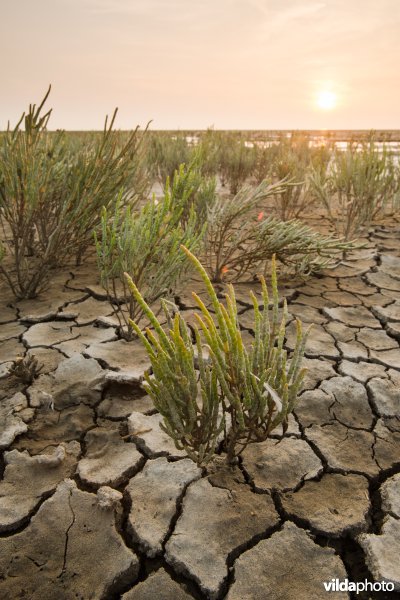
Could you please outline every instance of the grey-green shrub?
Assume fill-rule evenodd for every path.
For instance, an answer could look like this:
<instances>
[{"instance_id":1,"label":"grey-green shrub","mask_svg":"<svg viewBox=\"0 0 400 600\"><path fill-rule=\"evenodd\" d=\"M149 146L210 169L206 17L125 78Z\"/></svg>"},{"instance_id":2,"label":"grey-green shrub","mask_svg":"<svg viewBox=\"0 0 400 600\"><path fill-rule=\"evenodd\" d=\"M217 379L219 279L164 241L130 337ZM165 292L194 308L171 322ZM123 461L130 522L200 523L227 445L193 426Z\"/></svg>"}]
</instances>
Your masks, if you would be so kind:
<instances>
[{"instance_id":1,"label":"grey-green shrub","mask_svg":"<svg viewBox=\"0 0 400 600\"><path fill-rule=\"evenodd\" d=\"M205 230L199 223L192 200L203 184L195 177L196 185L193 185L193 169L182 166L175 174L171 187L168 181L163 196L160 200L153 199L149 201L138 211L132 211L130 207L123 207L119 202L112 213L103 208L101 219L102 227L95 237L97 255L102 284L118 318L120 334L128 340L132 337L133 331L130 320L138 322L144 318L143 327L147 324L142 306L130 292L123 273L128 272L148 303L153 304L161 298L167 298L172 295L174 287L190 266L179 249L182 243L195 251L199 248ZM185 213L184 224L181 219Z\"/></svg>"},{"instance_id":2,"label":"grey-green shrub","mask_svg":"<svg viewBox=\"0 0 400 600\"><path fill-rule=\"evenodd\" d=\"M338 234L343 236L347 240L369 225L373 219L383 216L386 206L395 206L399 188L393 158L385 146L380 153L376 145L372 142L360 144L351 144L346 151L336 150L328 169L314 169L310 179L313 193L326 210L328 218Z\"/></svg>"},{"instance_id":3,"label":"grey-green shrub","mask_svg":"<svg viewBox=\"0 0 400 600\"><path fill-rule=\"evenodd\" d=\"M274 166L274 172L278 181L285 180L289 184L274 196L274 202L277 214L284 221L299 217L303 213L305 209L311 207L315 200L309 192L308 173L308 164L302 161L295 152L288 150L286 154L278 157Z\"/></svg>"},{"instance_id":4,"label":"grey-green shrub","mask_svg":"<svg viewBox=\"0 0 400 600\"><path fill-rule=\"evenodd\" d=\"M274 171L279 149L279 144L272 142L262 142L255 145L256 159L252 175L253 175L255 183L259 185L264 180L272 181L274 177Z\"/></svg>"},{"instance_id":5,"label":"grey-green shrub","mask_svg":"<svg viewBox=\"0 0 400 600\"><path fill-rule=\"evenodd\" d=\"M92 240L92 230L99 223L101 206L114 207L122 187L125 202L133 203L141 194L146 184L141 162L141 140L136 129L121 146L119 135L113 129L116 111L110 123L106 121L103 133L95 137L91 144L84 144L72 151L62 130L54 133L46 131L51 112L43 113L43 106L50 92L50 87L40 106L30 105L27 114L24 113L14 129L8 129L0 138L0 224L4 235L3 244L4 256L0 266L0 272L17 298L33 298L48 285L51 269L74 257L79 262Z\"/></svg>"},{"instance_id":6,"label":"grey-green shrub","mask_svg":"<svg viewBox=\"0 0 400 600\"><path fill-rule=\"evenodd\" d=\"M271 182L278 181L286 181L289 185L285 186L281 191L275 194L273 198L276 212L278 217L283 220L299 218L301 214L310 209L316 202L315 196L310 191L309 177L312 165L315 169L325 170L330 160L331 151L328 146L313 147L308 137L292 134L291 138L282 138L277 142L269 146L257 148L257 161L255 173L255 179L259 184L264 178Z\"/></svg>"},{"instance_id":7,"label":"grey-green shrub","mask_svg":"<svg viewBox=\"0 0 400 600\"><path fill-rule=\"evenodd\" d=\"M191 161L187 165L181 164L175 172L172 179L167 178L166 185L166 189L173 199L173 209L176 214L180 211L179 221L185 226L188 222L192 209L195 214L198 227L200 230L206 225L208 217L208 213L216 201L216 181L215 177L210 177L203 174L203 151L200 149L193 153Z\"/></svg>"},{"instance_id":8,"label":"grey-green shrub","mask_svg":"<svg viewBox=\"0 0 400 600\"><path fill-rule=\"evenodd\" d=\"M219 140L218 161L218 167L222 185L228 184L229 188L231 194L237 194L240 188L244 185L254 172L256 164L257 156L256 148L248 146L245 141L240 135L232 133L220 134Z\"/></svg>"},{"instance_id":9,"label":"grey-green shrub","mask_svg":"<svg viewBox=\"0 0 400 600\"><path fill-rule=\"evenodd\" d=\"M173 439L177 448L185 450L191 458L201 465L211 461L221 437L228 464L232 463L249 444L265 440L278 425L282 424L284 432L287 428L288 416L293 410L305 370L300 367L306 339L298 320L296 345L289 366L286 352L283 347L287 312L284 304L281 319L278 315L278 295L274 260L272 271L272 309L268 310L270 300L265 282L262 278L263 311L258 305L255 295L251 294L254 310L254 324L255 338L250 350L246 349L239 329L234 288L230 286L226 299L226 307L220 302L205 270L193 254L185 248L183 249L205 284L212 307L212 312L208 310L200 298L193 292L193 296L202 314L197 316L194 347L187 324L180 313L176 314L171 329L165 332L128 274L127 280L134 296L154 328L154 334L149 328L145 335L137 324L132 324L147 350L152 366L153 376L146 376L146 389L163 417L162 429ZM209 360L205 357L204 348L209 352Z\"/></svg>"},{"instance_id":10,"label":"grey-green shrub","mask_svg":"<svg viewBox=\"0 0 400 600\"><path fill-rule=\"evenodd\" d=\"M146 158L148 169L153 179L158 181L164 187L168 179L172 181L174 174L179 168L181 164L187 164L191 162L193 148L188 143L185 134L178 132L151 132L147 141L147 151Z\"/></svg>"},{"instance_id":11,"label":"grey-green shrub","mask_svg":"<svg viewBox=\"0 0 400 600\"><path fill-rule=\"evenodd\" d=\"M253 275L264 270L264 265L275 253L278 260L290 267L298 274L310 274L333 263L336 252L354 248L353 244L333 237L321 235L298 220L283 221L273 216L266 217L262 206L266 199L273 197L278 193L283 194L290 183L283 181L271 184L264 180L257 188L247 186L242 188L234 198L218 198L209 211L204 253L204 261L213 282L220 282L224 280L238 280L245 276Z\"/></svg>"}]
</instances>

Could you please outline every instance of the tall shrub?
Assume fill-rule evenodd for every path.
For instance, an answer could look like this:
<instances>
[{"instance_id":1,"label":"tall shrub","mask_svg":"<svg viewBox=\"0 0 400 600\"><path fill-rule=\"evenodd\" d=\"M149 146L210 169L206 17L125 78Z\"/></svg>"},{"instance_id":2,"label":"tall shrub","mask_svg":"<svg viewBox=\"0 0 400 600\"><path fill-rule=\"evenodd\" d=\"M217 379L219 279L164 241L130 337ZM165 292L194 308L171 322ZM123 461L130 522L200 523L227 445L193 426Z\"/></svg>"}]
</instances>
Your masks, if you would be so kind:
<instances>
[{"instance_id":1,"label":"tall shrub","mask_svg":"<svg viewBox=\"0 0 400 600\"><path fill-rule=\"evenodd\" d=\"M43 108L50 92L50 87L40 106L31 105L13 129L9 129L0 137L0 224L3 236L3 251L5 255L0 266L0 272L17 298L33 298L47 286L51 269L74 257L79 262L92 240L92 229L99 223L101 206L113 207L116 203L119 191L124 187L124 201L130 203L135 202L146 184L141 165L141 140L137 130L131 133L125 143L121 144L118 134L113 131L116 110L110 122L106 121L103 132L89 144L79 144L72 152L63 131L49 132L47 127L52 110L44 113Z\"/></svg>"}]
</instances>

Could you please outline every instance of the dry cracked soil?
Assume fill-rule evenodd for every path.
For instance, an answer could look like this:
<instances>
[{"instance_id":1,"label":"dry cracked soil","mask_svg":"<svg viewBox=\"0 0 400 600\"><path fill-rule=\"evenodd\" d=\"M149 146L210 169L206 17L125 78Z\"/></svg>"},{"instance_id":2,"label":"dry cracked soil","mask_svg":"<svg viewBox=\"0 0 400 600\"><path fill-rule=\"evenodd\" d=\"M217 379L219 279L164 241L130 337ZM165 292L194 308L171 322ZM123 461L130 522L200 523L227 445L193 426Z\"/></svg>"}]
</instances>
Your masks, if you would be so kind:
<instances>
[{"instance_id":1,"label":"dry cracked soil","mask_svg":"<svg viewBox=\"0 0 400 600\"><path fill-rule=\"evenodd\" d=\"M278 430L268 441L248 447L234 470L218 463L205 474L159 429L160 416L140 385L149 362L139 342L119 340L111 310L96 279L95 267L90 265L55 275L49 293L35 300L14 302L4 289L0 294L0 598L39 600L183 600L196 599L223 600L319 600L326 597L355 598L350 592L326 593L323 583L333 579L393 583L395 591L358 594L359 600L400 598L400 226L383 225L369 230L365 248L353 252L336 268L306 281L295 281L281 290L290 303L286 347L290 352L295 341L295 317L314 324L306 346L305 363L309 370L293 416L283 440ZM246 343L251 343L253 332L248 288L258 284L237 285L239 320ZM16 357L34 355L42 366L41 374L29 385L10 372ZM195 309L186 286L176 301L190 321Z\"/></svg>"}]
</instances>

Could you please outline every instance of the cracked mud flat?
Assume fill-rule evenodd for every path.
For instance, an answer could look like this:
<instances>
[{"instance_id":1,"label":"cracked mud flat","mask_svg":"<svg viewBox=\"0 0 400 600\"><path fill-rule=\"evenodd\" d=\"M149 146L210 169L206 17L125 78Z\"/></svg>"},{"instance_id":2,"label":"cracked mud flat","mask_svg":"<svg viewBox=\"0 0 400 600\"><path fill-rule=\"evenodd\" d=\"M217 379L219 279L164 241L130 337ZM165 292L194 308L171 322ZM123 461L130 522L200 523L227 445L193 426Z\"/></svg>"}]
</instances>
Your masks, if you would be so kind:
<instances>
[{"instance_id":1,"label":"cracked mud flat","mask_svg":"<svg viewBox=\"0 0 400 600\"><path fill-rule=\"evenodd\" d=\"M314 325L307 343L305 365L309 368L295 412L283 441L278 430L269 441L248 447L236 469L216 468L207 475L171 443L159 427L160 418L140 384L149 363L139 343L119 341L110 308L89 264L57 276L46 297L16 303L3 291L0 298L0 599L115 600L262 600L319 600L326 597L352 598L347 592L327 593L322 584L334 578L362 581L393 581L396 592L359 594L359 600L400 598L400 226L371 228L367 248L352 253L340 266L308 281L291 282L286 292L290 315L286 345L289 351L294 343L294 316ZM9 373L16 356L35 355L44 368L31 385L26 385ZM237 285L241 325L246 343L252 343L252 322L248 289L256 284ZM177 300L190 319L195 309L187 288Z\"/></svg>"}]
</instances>

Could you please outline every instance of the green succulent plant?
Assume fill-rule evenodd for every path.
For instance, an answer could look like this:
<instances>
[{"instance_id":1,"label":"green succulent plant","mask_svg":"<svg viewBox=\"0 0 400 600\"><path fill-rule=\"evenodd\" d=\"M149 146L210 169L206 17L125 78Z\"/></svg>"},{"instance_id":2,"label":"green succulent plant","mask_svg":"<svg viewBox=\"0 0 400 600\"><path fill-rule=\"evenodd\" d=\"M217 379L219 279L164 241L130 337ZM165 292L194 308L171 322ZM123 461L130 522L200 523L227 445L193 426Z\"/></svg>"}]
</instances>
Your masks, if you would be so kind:
<instances>
[{"instance_id":1,"label":"green succulent plant","mask_svg":"<svg viewBox=\"0 0 400 600\"><path fill-rule=\"evenodd\" d=\"M222 445L228 463L233 463L248 444L265 440L280 423L285 431L305 372L301 365L307 334L303 335L301 323L297 320L297 339L293 354L289 362L284 345L287 310L285 301L280 316L275 262L273 258L271 282L272 292L271 305L266 281L261 277L263 306L259 306L255 294L251 294L253 304L255 337L250 349L246 348L239 327L234 287L230 286L223 305L219 299L205 270L197 258L186 247L181 247L204 283L212 306L210 311L196 293L192 294L202 314L196 316L197 324L193 327L195 340L192 340L190 330L181 313L177 312L170 322L170 329L165 331L129 275L125 276L132 293L151 323L153 330L149 328L144 332L136 322L131 324L147 350L152 366L153 375L146 375L145 387L163 418L161 427L174 441L177 448L182 449L200 465L206 464L212 459L218 446ZM169 308L164 304L167 315Z\"/></svg>"}]
</instances>

